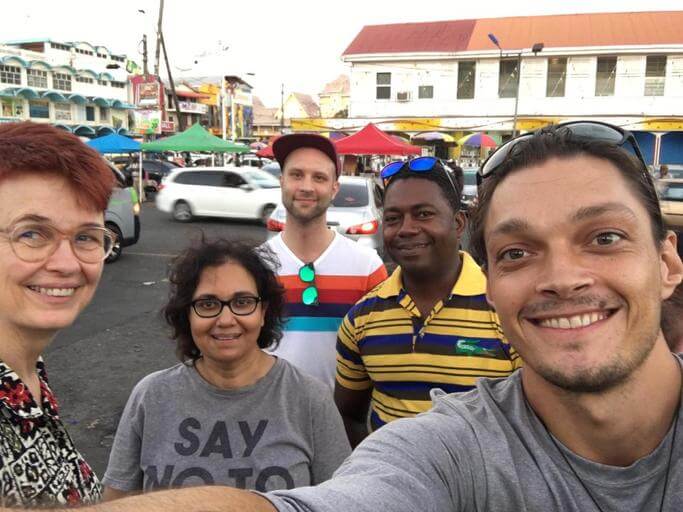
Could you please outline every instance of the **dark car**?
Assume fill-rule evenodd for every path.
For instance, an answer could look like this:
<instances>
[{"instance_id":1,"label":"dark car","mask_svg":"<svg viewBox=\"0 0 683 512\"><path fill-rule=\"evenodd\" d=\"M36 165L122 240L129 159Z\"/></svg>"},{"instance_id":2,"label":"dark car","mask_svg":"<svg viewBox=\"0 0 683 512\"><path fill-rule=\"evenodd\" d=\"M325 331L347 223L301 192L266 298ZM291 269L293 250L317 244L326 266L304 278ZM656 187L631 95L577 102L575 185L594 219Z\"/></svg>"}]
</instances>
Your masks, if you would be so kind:
<instances>
[{"instance_id":1,"label":"dark car","mask_svg":"<svg viewBox=\"0 0 683 512\"><path fill-rule=\"evenodd\" d=\"M148 159L143 159L143 168L147 182L146 189L148 191L156 192L160 183L170 172L179 167L176 163L164 160ZM130 162L123 170L126 177L131 177L133 173L137 173L139 168L139 161Z\"/></svg>"}]
</instances>

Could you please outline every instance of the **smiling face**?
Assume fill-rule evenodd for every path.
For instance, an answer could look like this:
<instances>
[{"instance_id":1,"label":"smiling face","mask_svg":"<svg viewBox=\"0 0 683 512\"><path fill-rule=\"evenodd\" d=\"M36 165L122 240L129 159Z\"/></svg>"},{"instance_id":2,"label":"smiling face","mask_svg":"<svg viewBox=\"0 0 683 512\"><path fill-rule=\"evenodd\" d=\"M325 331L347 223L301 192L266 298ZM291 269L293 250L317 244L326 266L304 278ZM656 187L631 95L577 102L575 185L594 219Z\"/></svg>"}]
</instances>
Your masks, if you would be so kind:
<instances>
[{"instance_id":1,"label":"smiling face","mask_svg":"<svg viewBox=\"0 0 683 512\"><path fill-rule=\"evenodd\" d=\"M39 332L50 334L71 324L92 298L101 275L104 262L84 263L76 258L68 240L63 239L55 252L43 261L29 263L19 259L14 253L7 237L3 232L0 236L0 328L5 332L15 332L22 333ZM75 233L79 228L103 225L103 212L86 210L78 205L76 195L62 177L28 172L24 174L3 179L0 183L0 229L4 231L14 226L24 226L31 218L30 224L48 224L65 233Z\"/></svg>"},{"instance_id":2,"label":"smiling face","mask_svg":"<svg viewBox=\"0 0 683 512\"><path fill-rule=\"evenodd\" d=\"M669 238L662 245L654 241L648 214L613 164L605 160L583 155L564 159L551 159L542 164L516 171L505 178L494 191L485 225L488 271L488 298L499 314L505 334L525 361L525 369L562 388L575 391L600 391L615 386L629 377L644 361L661 335L659 327L661 301L670 294L680 278L681 265Z\"/></svg>"},{"instance_id":3,"label":"smiling face","mask_svg":"<svg viewBox=\"0 0 683 512\"><path fill-rule=\"evenodd\" d=\"M339 187L336 172L335 165L325 153L313 148L304 147L291 152L287 157L281 177L282 200L287 212L288 218L292 218L302 223L307 223L324 216Z\"/></svg>"},{"instance_id":4,"label":"smiling face","mask_svg":"<svg viewBox=\"0 0 683 512\"><path fill-rule=\"evenodd\" d=\"M423 178L408 178L398 180L387 188L384 201L383 234L385 247L393 260L401 266L403 272L416 275L429 275L440 272L446 262L457 261L459 240L465 225L464 218L460 212L454 212L437 184Z\"/></svg>"},{"instance_id":5,"label":"smiling face","mask_svg":"<svg viewBox=\"0 0 683 512\"><path fill-rule=\"evenodd\" d=\"M259 352L258 337L264 324L265 308L260 302L253 313L242 316L234 315L226 305L219 316L211 318L201 318L190 306L190 326L193 339L205 360L218 366L231 368ZM203 270L192 300L203 298L217 298L224 301L230 300L234 297L245 296L259 297L259 293L254 278L241 264L228 262L218 266L207 267Z\"/></svg>"}]
</instances>

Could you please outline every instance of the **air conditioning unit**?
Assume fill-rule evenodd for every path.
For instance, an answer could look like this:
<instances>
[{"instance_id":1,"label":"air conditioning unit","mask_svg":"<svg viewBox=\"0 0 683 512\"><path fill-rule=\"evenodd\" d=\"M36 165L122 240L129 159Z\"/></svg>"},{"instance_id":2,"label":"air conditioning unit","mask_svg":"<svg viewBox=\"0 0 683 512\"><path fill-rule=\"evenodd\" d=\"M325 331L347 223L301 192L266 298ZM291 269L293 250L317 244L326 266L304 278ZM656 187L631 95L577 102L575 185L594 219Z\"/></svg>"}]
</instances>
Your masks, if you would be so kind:
<instances>
[{"instance_id":1,"label":"air conditioning unit","mask_svg":"<svg viewBox=\"0 0 683 512\"><path fill-rule=\"evenodd\" d=\"M401 92L397 92L397 101L400 102L405 102L410 101L411 97L411 93L408 91L403 91Z\"/></svg>"}]
</instances>

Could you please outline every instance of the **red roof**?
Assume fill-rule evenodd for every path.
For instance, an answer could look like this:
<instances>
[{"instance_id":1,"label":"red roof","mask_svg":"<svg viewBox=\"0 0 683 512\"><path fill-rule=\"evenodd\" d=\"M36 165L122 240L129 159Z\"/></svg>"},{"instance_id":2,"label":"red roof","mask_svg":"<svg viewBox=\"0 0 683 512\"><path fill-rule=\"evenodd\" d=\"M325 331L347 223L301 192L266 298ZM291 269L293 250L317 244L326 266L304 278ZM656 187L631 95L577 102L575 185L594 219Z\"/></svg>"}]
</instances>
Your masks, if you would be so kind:
<instances>
[{"instance_id":1,"label":"red roof","mask_svg":"<svg viewBox=\"0 0 683 512\"><path fill-rule=\"evenodd\" d=\"M373 155L398 155L421 154L421 148L397 141L379 129L374 124L370 123L357 133L341 139L334 142L338 154Z\"/></svg>"},{"instance_id":2,"label":"red roof","mask_svg":"<svg viewBox=\"0 0 683 512\"><path fill-rule=\"evenodd\" d=\"M615 46L683 44L683 11L660 11L656 12L634 12L495 18L368 26L364 27L345 51L343 55L387 53L452 52L497 50L488 37L489 32L495 34L504 49L514 49L529 48L537 42L543 42L546 48L560 47Z\"/></svg>"},{"instance_id":3,"label":"red roof","mask_svg":"<svg viewBox=\"0 0 683 512\"><path fill-rule=\"evenodd\" d=\"M202 99L211 97L210 96L210 95L198 93L197 92L185 91L177 89L176 88L176 93L178 97L193 98Z\"/></svg>"}]
</instances>

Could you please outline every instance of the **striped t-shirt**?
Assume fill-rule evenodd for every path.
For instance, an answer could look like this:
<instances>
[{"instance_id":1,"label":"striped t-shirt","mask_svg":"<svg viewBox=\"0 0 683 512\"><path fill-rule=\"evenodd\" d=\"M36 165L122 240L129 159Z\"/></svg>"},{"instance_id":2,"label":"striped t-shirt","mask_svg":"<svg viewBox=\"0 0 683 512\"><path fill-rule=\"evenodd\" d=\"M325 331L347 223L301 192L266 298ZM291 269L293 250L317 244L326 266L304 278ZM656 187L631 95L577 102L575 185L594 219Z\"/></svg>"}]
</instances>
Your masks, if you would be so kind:
<instances>
[{"instance_id":1,"label":"striped t-shirt","mask_svg":"<svg viewBox=\"0 0 683 512\"><path fill-rule=\"evenodd\" d=\"M302 291L313 283L304 283L299 277L299 270L306 262L301 261L285 244L280 234L265 243L277 256L279 261L278 278L286 290L285 315L287 319L283 338L274 354L285 359L300 369L333 387L336 369L336 333L346 312L364 295L388 276L382 261L375 250L361 245L335 232L335 237L328 247L313 263L315 271L315 285L319 293L318 306L309 306L302 303Z\"/></svg>"},{"instance_id":2,"label":"striped t-shirt","mask_svg":"<svg viewBox=\"0 0 683 512\"><path fill-rule=\"evenodd\" d=\"M521 360L504 337L496 313L492 311L485 298L486 283L484 274L469 254L461 251L462 269L449 297L437 303L428 315L422 317L411 298L403 288L400 267L383 283L364 297L348 312L338 332L337 351L337 384L347 389L360 390L372 388L371 423L373 430L393 420L426 411L431 407L430 389L439 388L449 393L472 390L477 377L505 377L521 365Z\"/></svg>"}]
</instances>

